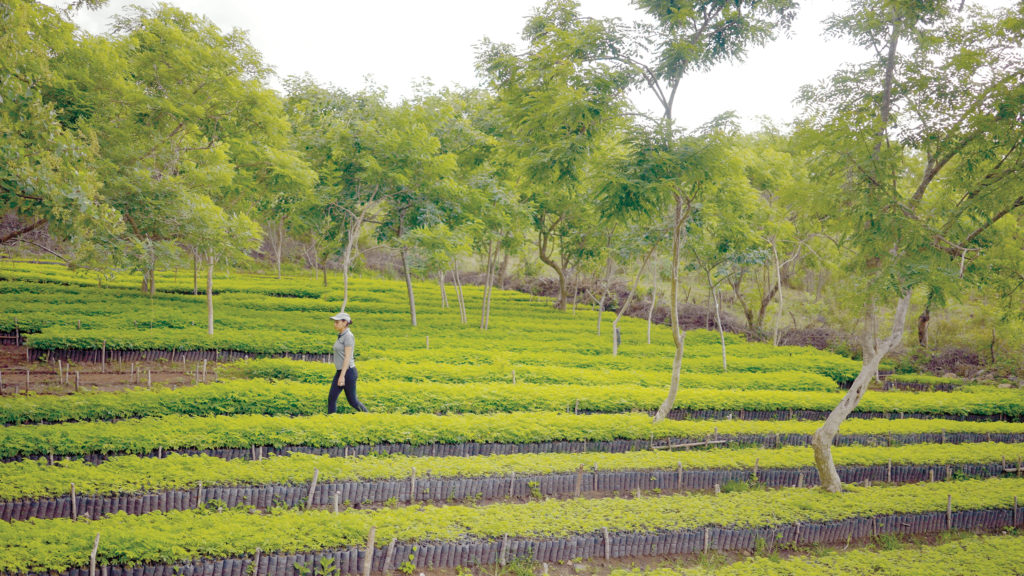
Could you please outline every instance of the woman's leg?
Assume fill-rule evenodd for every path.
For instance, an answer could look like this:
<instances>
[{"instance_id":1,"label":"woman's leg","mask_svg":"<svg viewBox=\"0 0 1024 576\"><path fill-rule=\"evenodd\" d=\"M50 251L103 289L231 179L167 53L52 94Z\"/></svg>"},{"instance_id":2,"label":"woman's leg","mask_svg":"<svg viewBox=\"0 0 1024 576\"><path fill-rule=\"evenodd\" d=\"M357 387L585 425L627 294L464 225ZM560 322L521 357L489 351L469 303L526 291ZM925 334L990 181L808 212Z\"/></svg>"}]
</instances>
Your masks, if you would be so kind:
<instances>
[{"instance_id":1,"label":"woman's leg","mask_svg":"<svg viewBox=\"0 0 1024 576\"><path fill-rule=\"evenodd\" d=\"M333 414L337 412L337 400L342 389L338 385L341 374L341 370L336 370L329 392L327 412L329 414Z\"/></svg>"},{"instance_id":2,"label":"woman's leg","mask_svg":"<svg viewBox=\"0 0 1024 576\"><path fill-rule=\"evenodd\" d=\"M357 399L356 384L358 374L355 367L351 367L346 371L345 378L345 392L347 401L356 411L363 412L367 412L368 411L364 405Z\"/></svg>"}]
</instances>

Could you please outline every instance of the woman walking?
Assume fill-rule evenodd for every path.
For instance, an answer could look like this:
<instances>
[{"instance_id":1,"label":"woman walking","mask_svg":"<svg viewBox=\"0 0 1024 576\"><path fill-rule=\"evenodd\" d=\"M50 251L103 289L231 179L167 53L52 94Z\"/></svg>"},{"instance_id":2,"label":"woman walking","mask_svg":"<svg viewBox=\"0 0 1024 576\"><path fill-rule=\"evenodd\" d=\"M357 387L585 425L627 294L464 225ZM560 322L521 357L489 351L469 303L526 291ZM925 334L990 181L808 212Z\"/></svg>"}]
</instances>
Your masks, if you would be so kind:
<instances>
[{"instance_id":1,"label":"woman walking","mask_svg":"<svg viewBox=\"0 0 1024 576\"><path fill-rule=\"evenodd\" d=\"M328 399L328 414L333 414L337 412L337 399L342 389L344 389L347 401L356 411L367 412L367 408L357 399L356 384L358 374L354 361L354 336L350 329L352 322L350 315L342 311L330 318L334 321L334 327L339 335L333 346L333 359L336 369Z\"/></svg>"}]
</instances>

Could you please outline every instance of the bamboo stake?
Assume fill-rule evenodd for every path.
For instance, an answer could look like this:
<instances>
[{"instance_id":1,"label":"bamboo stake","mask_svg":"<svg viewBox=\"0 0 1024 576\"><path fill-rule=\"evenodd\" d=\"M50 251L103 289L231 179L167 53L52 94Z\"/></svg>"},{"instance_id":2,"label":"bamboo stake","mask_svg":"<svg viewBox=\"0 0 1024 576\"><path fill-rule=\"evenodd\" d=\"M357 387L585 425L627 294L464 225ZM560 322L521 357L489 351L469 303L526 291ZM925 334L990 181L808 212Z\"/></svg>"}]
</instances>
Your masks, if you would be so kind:
<instances>
[{"instance_id":1,"label":"bamboo stake","mask_svg":"<svg viewBox=\"0 0 1024 576\"><path fill-rule=\"evenodd\" d=\"M307 499L306 506L307 510L311 508L313 500L314 494L318 480L319 472L318 468L315 468L313 477Z\"/></svg>"},{"instance_id":2,"label":"bamboo stake","mask_svg":"<svg viewBox=\"0 0 1024 576\"><path fill-rule=\"evenodd\" d=\"M416 478L416 470L414 466L411 471L410 489L409 500L410 503L415 500Z\"/></svg>"},{"instance_id":3,"label":"bamboo stake","mask_svg":"<svg viewBox=\"0 0 1024 576\"><path fill-rule=\"evenodd\" d=\"M397 538L393 538L389 544L385 557L384 563L383 570L386 574L390 574L391 572L396 542Z\"/></svg>"},{"instance_id":4,"label":"bamboo stake","mask_svg":"<svg viewBox=\"0 0 1024 576\"><path fill-rule=\"evenodd\" d=\"M90 567L89 572L90 576L96 576L96 561L98 550L99 543L100 539L100 533L97 533L95 538L94 545L90 557Z\"/></svg>"},{"instance_id":5,"label":"bamboo stake","mask_svg":"<svg viewBox=\"0 0 1024 576\"><path fill-rule=\"evenodd\" d=\"M362 576L369 576L372 566L374 550L376 527L370 527L370 531L368 537L366 552L362 568Z\"/></svg>"}]
</instances>

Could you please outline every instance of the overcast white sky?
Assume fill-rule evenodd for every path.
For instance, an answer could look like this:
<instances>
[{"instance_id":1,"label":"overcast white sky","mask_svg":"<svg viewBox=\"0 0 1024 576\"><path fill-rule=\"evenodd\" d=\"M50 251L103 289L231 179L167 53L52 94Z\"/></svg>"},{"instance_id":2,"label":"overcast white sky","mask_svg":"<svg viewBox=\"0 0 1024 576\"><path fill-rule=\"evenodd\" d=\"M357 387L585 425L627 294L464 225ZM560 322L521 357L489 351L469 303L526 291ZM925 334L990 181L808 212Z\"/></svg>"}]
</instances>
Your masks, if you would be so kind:
<instances>
[{"instance_id":1,"label":"overcast white sky","mask_svg":"<svg viewBox=\"0 0 1024 576\"><path fill-rule=\"evenodd\" d=\"M544 0L290 0L172 0L174 4L187 11L205 15L225 32L237 27L249 31L251 41L281 78L308 73L319 82L355 91L364 86L368 75L395 99L412 94L412 86L428 77L435 86L478 86L474 68L476 46L485 36L494 41L518 43L525 19ZM694 127L729 109L740 115L746 129L755 129L764 115L780 125L792 120L798 112L792 101L801 85L817 82L844 63L863 60L862 51L840 40L822 38L822 19L847 7L847 0L809 0L804 2L790 34L763 48L752 49L742 64L723 64L710 73L692 76L684 82L673 113L683 126ZM112 0L102 11L81 11L74 20L91 33L104 33L112 15L130 4L153 6L153 0ZM618 17L630 22L637 14L628 0L581 0L581 13L595 17ZM652 98L635 100L645 110L654 110ZM985 4L1010 5L1010 0L986 0ZM63 4L62 0L47 0L47 4Z\"/></svg>"}]
</instances>

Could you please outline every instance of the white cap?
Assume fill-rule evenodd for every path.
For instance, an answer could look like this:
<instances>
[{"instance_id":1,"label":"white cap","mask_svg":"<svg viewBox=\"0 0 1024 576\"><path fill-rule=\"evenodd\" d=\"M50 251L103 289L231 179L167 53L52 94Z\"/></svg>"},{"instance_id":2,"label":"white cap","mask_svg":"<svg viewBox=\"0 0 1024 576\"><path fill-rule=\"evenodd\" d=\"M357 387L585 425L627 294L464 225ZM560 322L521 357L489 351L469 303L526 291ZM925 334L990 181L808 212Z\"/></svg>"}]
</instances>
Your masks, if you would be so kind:
<instances>
[{"instance_id":1,"label":"white cap","mask_svg":"<svg viewBox=\"0 0 1024 576\"><path fill-rule=\"evenodd\" d=\"M352 322L350 315L343 311L341 311L335 315L330 317L333 320L345 320L351 324Z\"/></svg>"}]
</instances>

